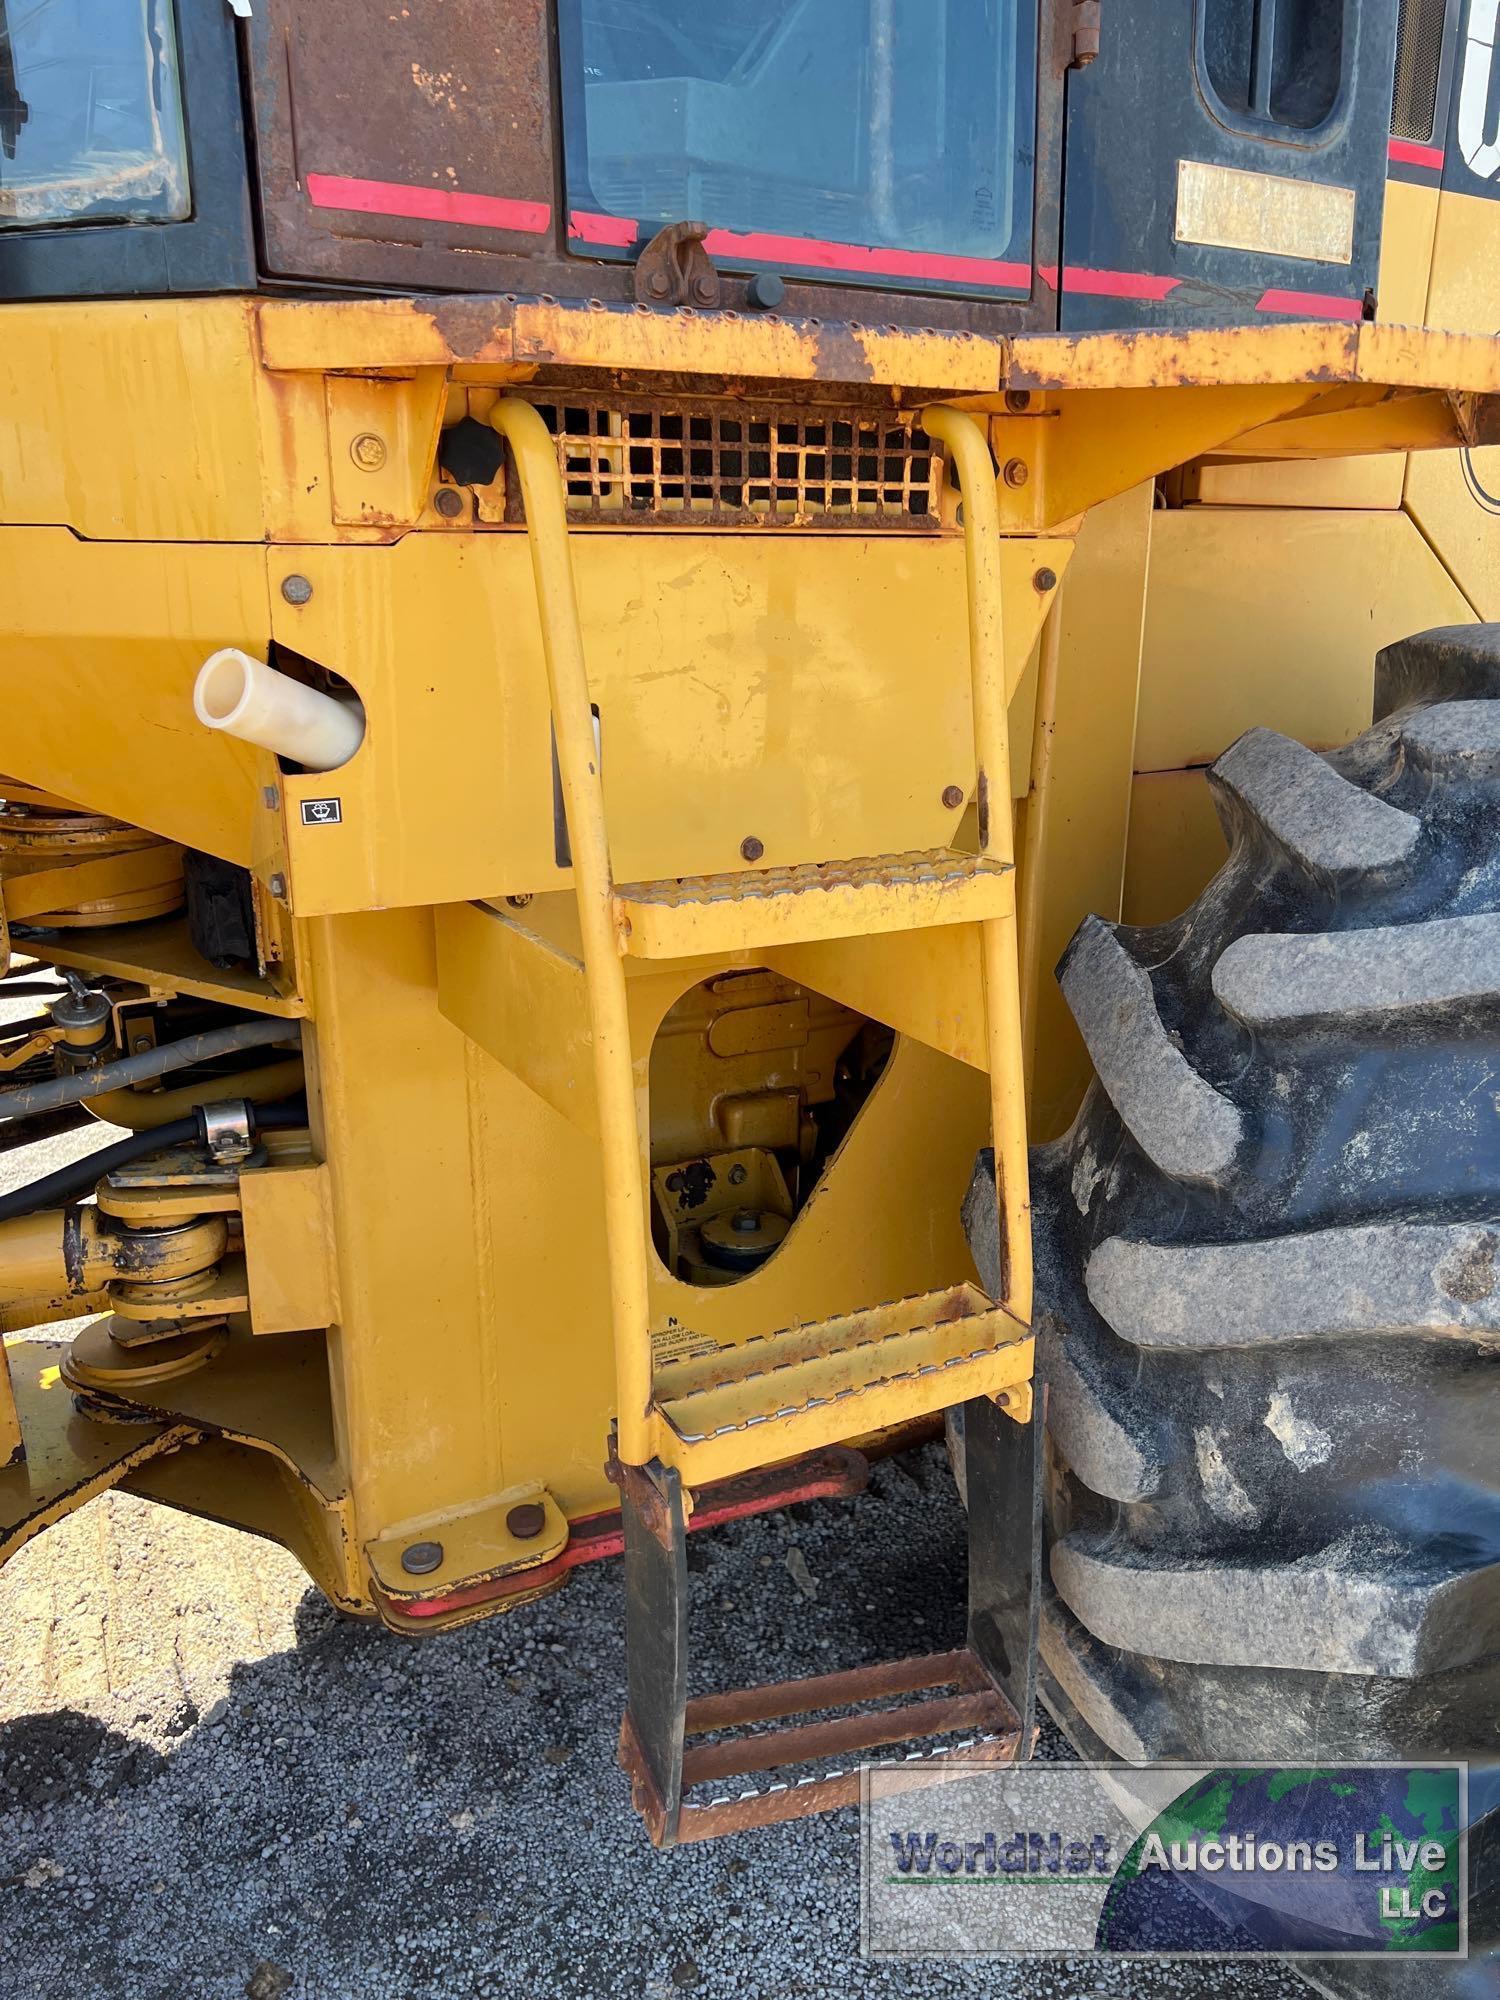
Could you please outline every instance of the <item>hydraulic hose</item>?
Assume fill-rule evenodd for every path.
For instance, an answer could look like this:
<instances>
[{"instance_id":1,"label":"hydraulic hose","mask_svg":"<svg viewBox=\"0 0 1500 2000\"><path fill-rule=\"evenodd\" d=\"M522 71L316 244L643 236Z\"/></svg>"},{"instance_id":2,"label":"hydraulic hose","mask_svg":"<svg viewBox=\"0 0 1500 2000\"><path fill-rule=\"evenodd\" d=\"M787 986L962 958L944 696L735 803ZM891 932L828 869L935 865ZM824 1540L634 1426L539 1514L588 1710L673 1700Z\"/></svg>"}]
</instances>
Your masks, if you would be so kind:
<instances>
[{"instance_id":1,"label":"hydraulic hose","mask_svg":"<svg viewBox=\"0 0 1500 2000\"><path fill-rule=\"evenodd\" d=\"M74 1200L88 1193L102 1177L149 1154L175 1146L205 1143L203 1121L195 1114L161 1126L137 1132L0 1197L0 1222ZM271 1105L247 1105L253 1134L278 1129L295 1129L307 1124L306 1105L299 1099Z\"/></svg>"},{"instance_id":2,"label":"hydraulic hose","mask_svg":"<svg viewBox=\"0 0 1500 2000\"><path fill-rule=\"evenodd\" d=\"M296 1046L300 1041L300 1023L282 1019L236 1022L101 1065L27 1084L17 1084L0 1091L0 1123L25 1118L219 1057L265 1046Z\"/></svg>"}]
</instances>

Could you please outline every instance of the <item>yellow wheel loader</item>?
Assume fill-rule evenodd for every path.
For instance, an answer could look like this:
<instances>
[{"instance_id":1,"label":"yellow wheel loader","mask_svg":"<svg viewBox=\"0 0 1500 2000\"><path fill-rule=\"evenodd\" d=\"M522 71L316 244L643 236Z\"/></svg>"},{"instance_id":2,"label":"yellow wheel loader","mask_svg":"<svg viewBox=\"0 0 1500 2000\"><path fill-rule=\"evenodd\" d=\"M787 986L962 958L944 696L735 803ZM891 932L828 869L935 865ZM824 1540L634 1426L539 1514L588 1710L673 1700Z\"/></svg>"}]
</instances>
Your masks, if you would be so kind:
<instances>
[{"instance_id":1,"label":"yellow wheel loader","mask_svg":"<svg viewBox=\"0 0 1500 2000\"><path fill-rule=\"evenodd\" d=\"M860 1754L899 1741L999 1760L1030 1754L1039 1697L1080 1748L1113 1756L1494 1756L1500 1497L1491 1442L1500 1188L1500 614L1495 1L733 0L410 0L0 4L0 869L9 995L38 1003L0 1042L0 1125L7 1147L98 1119L121 1136L0 1201L0 1557L111 1486L271 1536L341 1609L417 1636L521 1606L624 1549L629 1667L620 1750L653 1840L683 1842L849 1801ZM960 1653L689 1699L688 1533L861 1482L869 1454L946 1420L969 1506L969 1645Z\"/></svg>"}]
</instances>

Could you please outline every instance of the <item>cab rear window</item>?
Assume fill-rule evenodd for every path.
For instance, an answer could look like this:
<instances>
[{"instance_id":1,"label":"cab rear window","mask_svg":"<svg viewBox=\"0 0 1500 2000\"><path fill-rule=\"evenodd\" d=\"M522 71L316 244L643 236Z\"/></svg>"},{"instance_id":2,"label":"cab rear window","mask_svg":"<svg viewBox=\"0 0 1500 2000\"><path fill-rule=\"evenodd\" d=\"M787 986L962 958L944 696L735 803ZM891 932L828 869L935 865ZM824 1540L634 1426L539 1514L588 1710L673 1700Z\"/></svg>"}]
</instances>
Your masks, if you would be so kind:
<instances>
[{"instance_id":1,"label":"cab rear window","mask_svg":"<svg viewBox=\"0 0 1500 2000\"><path fill-rule=\"evenodd\" d=\"M1017 0L697 0L564 0L560 20L571 246L586 255L626 254L666 223L693 219L711 224L708 252L725 269L771 268L861 284L1013 295L1029 290L1036 14Z\"/></svg>"}]
</instances>

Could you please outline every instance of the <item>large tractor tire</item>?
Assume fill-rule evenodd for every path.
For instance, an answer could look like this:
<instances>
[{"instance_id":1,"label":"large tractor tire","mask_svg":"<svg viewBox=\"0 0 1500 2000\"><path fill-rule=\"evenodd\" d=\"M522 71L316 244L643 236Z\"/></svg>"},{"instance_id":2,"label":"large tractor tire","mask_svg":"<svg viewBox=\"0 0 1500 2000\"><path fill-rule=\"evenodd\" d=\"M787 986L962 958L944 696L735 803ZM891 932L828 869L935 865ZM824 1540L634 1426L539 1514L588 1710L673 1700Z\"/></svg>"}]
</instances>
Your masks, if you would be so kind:
<instances>
[{"instance_id":1,"label":"large tractor tire","mask_svg":"<svg viewBox=\"0 0 1500 2000\"><path fill-rule=\"evenodd\" d=\"M1500 626L1434 630L1380 655L1374 727L1327 757L1262 728L1239 738L1209 774L1231 856L1184 917L1153 929L1084 923L1058 972L1097 1072L1072 1131L1033 1155L1039 1368L1048 1387L1047 1545L1050 1588L1042 1629L1043 1683L1054 1714L1084 1752L1153 1759L1497 1758L1500 1700ZM993 1166L982 1158L966 1216L983 1276L996 1283Z\"/></svg>"}]
</instances>

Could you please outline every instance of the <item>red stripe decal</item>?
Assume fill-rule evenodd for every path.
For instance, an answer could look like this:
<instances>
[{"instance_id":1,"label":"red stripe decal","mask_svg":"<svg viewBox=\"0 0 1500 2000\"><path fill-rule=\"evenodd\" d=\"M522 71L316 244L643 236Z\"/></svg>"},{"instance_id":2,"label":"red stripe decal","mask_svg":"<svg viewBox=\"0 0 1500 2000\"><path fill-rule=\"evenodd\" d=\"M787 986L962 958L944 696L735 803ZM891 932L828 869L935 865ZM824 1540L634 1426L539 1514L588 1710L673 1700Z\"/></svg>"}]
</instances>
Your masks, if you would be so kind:
<instances>
[{"instance_id":1,"label":"red stripe decal","mask_svg":"<svg viewBox=\"0 0 1500 2000\"><path fill-rule=\"evenodd\" d=\"M774 266L789 265L874 276L925 279L1029 289L1032 274L1029 264L938 253L860 246L806 238L762 233L741 233L716 228L704 239L708 254Z\"/></svg>"},{"instance_id":2,"label":"red stripe decal","mask_svg":"<svg viewBox=\"0 0 1500 2000\"><path fill-rule=\"evenodd\" d=\"M314 207L455 223L529 234L543 234L551 223L550 205L436 187L312 173L305 177L309 197Z\"/></svg>"},{"instance_id":3,"label":"red stripe decal","mask_svg":"<svg viewBox=\"0 0 1500 2000\"><path fill-rule=\"evenodd\" d=\"M1388 156L1390 161L1441 171L1444 164L1444 153L1442 147L1420 144L1392 137L1388 146Z\"/></svg>"},{"instance_id":4,"label":"red stripe decal","mask_svg":"<svg viewBox=\"0 0 1500 2000\"><path fill-rule=\"evenodd\" d=\"M1062 274L1062 287L1065 292L1157 301L1169 295L1181 282L1178 278L1151 274L1098 270L1081 267L1064 267Z\"/></svg>"},{"instance_id":5,"label":"red stripe decal","mask_svg":"<svg viewBox=\"0 0 1500 2000\"><path fill-rule=\"evenodd\" d=\"M1364 316L1362 300L1298 291L1268 290L1258 299L1256 311L1315 318L1328 317L1358 321Z\"/></svg>"},{"instance_id":6,"label":"red stripe decal","mask_svg":"<svg viewBox=\"0 0 1500 2000\"><path fill-rule=\"evenodd\" d=\"M568 232L570 239L604 245L630 247L636 242L639 232L635 220L586 211L572 210L569 215Z\"/></svg>"}]
</instances>

